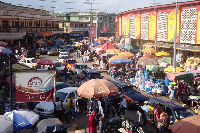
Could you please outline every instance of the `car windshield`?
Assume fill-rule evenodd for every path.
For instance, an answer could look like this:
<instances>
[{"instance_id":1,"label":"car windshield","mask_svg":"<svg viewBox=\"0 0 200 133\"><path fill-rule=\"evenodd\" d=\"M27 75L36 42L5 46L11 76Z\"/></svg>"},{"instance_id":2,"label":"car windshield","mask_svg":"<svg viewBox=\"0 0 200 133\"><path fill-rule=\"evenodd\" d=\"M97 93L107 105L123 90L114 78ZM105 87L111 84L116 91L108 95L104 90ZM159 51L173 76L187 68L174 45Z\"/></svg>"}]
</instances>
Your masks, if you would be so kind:
<instances>
[{"instance_id":1,"label":"car windshield","mask_svg":"<svg viewBox=\"0 0 200 133\"><path fill-rule=\"evenodd\" d=\"M61 50L59 51L61 52L68 52L68 50L63 49Z\"/></svg>"},{"instance_id":2,"label":"car windshield","mask_svg":"<svg viewBox=\"0 0 200 133\"><path fill-rule=\"evenodd\" d=\"M56 62L55 65L57 67L61 67L62 63L60 62Z\"/></svg>"},{"instance_id":3,"label":"car windshield","mask_svg":"<svg viewBox=\"0 0 200 133\"><path fill-rule=\"evenodd\" d=\"M100 73L92 73L88 74L89 78L90 79L101 78Z\"/></svg>"},{"instance_id":4,"label":"car windshield","mask_svg":"<svg viewBox=\"0 0 200 133\"><path fill-rule=\"evenodd\" d=\"M64 101L65 99L68 94L69 93L57 92L56 93L56 97L60 97L59 98L60 101Z\"/></svg>"},{"instance_id":5,"label":"car windshield","mask_svg":"<svg viewBox=\"0 0 200 133\"><path fill-rule=\"evenodd\" d=\"M131 94L138 93L138 91L137 91L132 87L134 86L126 86L128 87L123 87L122 90L121 90L123 94Z\"/></svg>"},{"instance_id":6,"label":"car windshield","mask_svg":"<svg viewBox=\"0 0 200 133\"><path fill-rule=\"evenodd\" d=\"M179 120L187 117L190 117L196 114L190 109L188 108L182 108L180 109L174 109L175 114L177 119Z\"/></svg>"},{"instance_id":7,"label":"car windshield","mask_svg":"<svg viewBox=\"0 0 200 133\"><path fill-rule=\"evenodd\" d=\"M78 65L77 64L76 69L83 69L83 68L87 69L87 65Z\"/></svg>"},{"instance_id":8,"label":"car windshield","mask_svg":"<svg viewBox=\"0 0 200 133\"><path fill-rule=\"evenodd\" d=\"M36 59L32 59L31 61L32 63L36 63L38 61Z\"/></svg>"},{"instance_id":9,"label":"car windshield","mask_svg":"<svg viewBox=\"0 0 200 133\"><path fill-rule=\"evenodd\" d=\"M67 59L69 57L67 56L60 56L59 59Z\"/></svg>"},{"instance_id":10,"label":"car windshield","mask_svg":"<svg viewBox=\"0 0 200 133\"><path fill-rule=\"evenodd\" d=\"M68 63L71 64L75 64L76 62L76 60L68 60Z\"/></svg>"}]
</instances>

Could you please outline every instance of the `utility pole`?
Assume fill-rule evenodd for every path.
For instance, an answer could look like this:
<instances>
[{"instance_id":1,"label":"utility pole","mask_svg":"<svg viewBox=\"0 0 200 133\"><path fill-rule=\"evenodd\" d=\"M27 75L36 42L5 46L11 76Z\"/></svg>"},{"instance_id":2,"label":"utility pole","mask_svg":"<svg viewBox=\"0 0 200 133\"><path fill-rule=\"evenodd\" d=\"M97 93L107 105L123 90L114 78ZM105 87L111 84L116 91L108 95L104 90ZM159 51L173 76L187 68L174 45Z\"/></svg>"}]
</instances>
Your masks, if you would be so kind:
<instances>
[{"instance_id":1,"label":"utility pole","mask_svg":"<svg viewBox=\"0 0 200 133\"><path fill-rule=\"evenodd\" d=\"M177 6L178 0L176 0L176 4L175 15L175 26L174 39L174 51L173 64L173 72L176 72L176 45L177 31Z\"/></svg>"}]
</instances>

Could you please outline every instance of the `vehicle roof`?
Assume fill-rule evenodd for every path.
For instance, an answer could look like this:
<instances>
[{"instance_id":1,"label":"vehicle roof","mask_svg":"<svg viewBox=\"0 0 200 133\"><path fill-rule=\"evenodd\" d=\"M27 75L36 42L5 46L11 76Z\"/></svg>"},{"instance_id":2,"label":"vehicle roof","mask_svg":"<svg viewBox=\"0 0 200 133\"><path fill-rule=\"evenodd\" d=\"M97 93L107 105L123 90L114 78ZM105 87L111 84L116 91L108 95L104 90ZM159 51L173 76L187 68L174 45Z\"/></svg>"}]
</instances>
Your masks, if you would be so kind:
<instances>
[{"instance_id":1,"label":"vehicle roof","mask_svg":"<svg viewBox=\"0 0 200 133\"><path fill-rule=\"evenodd\" d=\"M134 86L129 84L128 84L125 82L123 82L119 80L109 80L116 85L121 88L123 87Z\"/></svg>"},{"instance_id":2,"label":"vehicle roof","mask_svg":"<svg viewBox=\"0 0 200 133\"><path fill-rule=\"evenodd\" d=\"M187 108L189 107L182 107L182 104L173 100L170 99L163 96L159 97L154 97L149 99L149 100L153 100L166 106L170 108L175 109Z\"/></svg>"},{"instance_id":3,"label":"vehicle roof","mask_svg":"<svg viewBox=\"0 0 200 133\"><path fill-rule=\"evenodd\" d=\"M86 69L84 70L88 73L101 73L93 69Z\"/></svg>"},{"instance_id":4,"label":"vehicle roof","mask_svg":"<svg viewBox=\"0 0 200 133\"><path fill-rule=\"evenodd\" d=\"M74 63L77 65L88 65L85 63Z\"/></svg>"},{"instance_id":5,"label":"vehicle roof","mask_svg":"<svg viewBox=\"0 0 200 133\"><path fill-rule=\"evenodd\" d=\"M78 87L66 87L68 88L64 88L57 91L58 92L66 93L70 93L76 91L77 91Z\"/></svg>"}]
</instances>

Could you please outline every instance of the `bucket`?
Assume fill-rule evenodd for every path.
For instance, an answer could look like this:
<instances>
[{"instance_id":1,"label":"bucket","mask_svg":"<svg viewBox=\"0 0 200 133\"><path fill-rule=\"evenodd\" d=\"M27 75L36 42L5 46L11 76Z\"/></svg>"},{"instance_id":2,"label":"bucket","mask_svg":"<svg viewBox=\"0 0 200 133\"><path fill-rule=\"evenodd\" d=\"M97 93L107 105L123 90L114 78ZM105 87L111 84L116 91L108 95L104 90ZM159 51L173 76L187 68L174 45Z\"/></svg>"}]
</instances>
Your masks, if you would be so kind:
<instances>
[{"instance_id":1,"label":"bucket","mask_svg":"<svg viewBox=\"0 0 200 133\"><path fill-rule=\"evenodd\" d=\"M169 81L168 77L165 77L165 85L169 85Z\"/></svg>"}]
</instances>

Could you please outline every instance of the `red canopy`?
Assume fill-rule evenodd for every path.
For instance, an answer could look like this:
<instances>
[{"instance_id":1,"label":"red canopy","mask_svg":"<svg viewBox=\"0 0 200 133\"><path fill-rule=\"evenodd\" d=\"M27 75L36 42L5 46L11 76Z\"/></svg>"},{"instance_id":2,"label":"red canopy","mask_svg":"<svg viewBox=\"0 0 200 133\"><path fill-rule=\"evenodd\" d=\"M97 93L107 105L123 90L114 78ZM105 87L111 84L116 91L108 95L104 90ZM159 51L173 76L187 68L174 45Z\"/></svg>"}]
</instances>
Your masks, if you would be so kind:
<instances>
[{"instance_id":1,"label":"red canopy","mask_svg":"<svg viewBox=\"0 0 200 133\"><path fill-rule=\"evenodd\" d=\"M170 81L173 81L175 78L177 76L185 72L174 72L176 73L170 72L172 73L167 73L167 76Z\"/></svg>"},{"instance_id":2,"label":"red canopy","mask_svg":"<svg viewBox=\"0 0 200 133\"><path fill-rule=\"evenodd\" d=\"M49 59L40 59L37 63L37 64L44 65L54 65L53 61L52 61Z\"/></svg>"},{"instance_id":3,"label":"red canopy","mask_svg":"<svg viewBox=\"0 0 200 133\"><path fill-rule=\"evenodd\" d=\"M111 45L115 45L113 46L117 45L117 42L115 42Z\"/></svg>"},{"instance_id":4,"label":"red canopy","mask_svg":"<svg viewBox=\"0 0 200 133\"><path fill-rule=\"evenodd\" d=\"M115 49L115 47L111 44L109 42L107 42L104 44L103 45L101 48L104 50L102 51L106 51L108 49Z\"/></svg>"}]
</instances>

